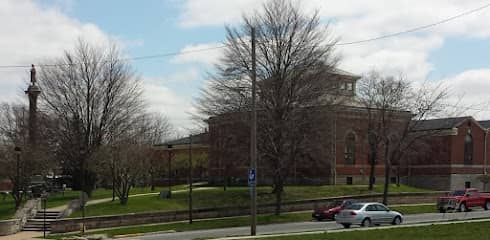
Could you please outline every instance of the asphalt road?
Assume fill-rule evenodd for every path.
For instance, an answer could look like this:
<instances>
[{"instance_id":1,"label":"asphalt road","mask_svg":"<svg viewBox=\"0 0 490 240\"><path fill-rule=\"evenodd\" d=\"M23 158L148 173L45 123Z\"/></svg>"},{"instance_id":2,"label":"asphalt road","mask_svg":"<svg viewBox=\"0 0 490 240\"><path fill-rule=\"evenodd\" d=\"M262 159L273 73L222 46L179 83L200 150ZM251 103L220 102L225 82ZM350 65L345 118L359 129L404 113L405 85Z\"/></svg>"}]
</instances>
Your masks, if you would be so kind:
<instances>
[{"instance_id":1,"label":"asphalt road","mask_svg":"<svg viewBox=\"0 0 490 240\"><path fill-rule=\"evenodd\" d=\"M213 238L231 236L250 235L250 227L233 227L235 228L230 228L207 230L181 232L157 234L130 238L132 240L190 240L198 238ZM269 234L286 233L310 231L322 231L327 230L342 229L343 227L333 221L324 221L322 222L312 221L310 222L304 222L262 225L257 227L257 234ZM490 211L476 210L464 213L433 213L408 215L404 216L404 224L411 224L427 222L440 222L452 220L460 220L480 218L490 218Z\"/></svg>"}]
</instances>

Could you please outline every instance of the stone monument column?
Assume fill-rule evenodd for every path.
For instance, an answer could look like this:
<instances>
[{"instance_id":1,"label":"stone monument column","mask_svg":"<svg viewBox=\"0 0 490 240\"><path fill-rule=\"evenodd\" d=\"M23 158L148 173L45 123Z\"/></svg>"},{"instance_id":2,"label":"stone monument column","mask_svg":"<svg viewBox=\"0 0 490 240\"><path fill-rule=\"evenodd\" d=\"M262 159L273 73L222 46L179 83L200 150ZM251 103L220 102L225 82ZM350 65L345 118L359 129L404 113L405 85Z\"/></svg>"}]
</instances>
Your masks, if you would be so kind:
<instances>
[{"instance_id":1,"label":"stone monument column","mask_svg":"<svg viewBox=\"0 0 490 240\"><path fill-rule=\"evenodd\" d=\"M29 100L29 117L28 121L29 141L29 145L34 149L37 143L37 99L39 95L41 92L40 88L36 85L36 71L34 66L33 64L30 73L31 83L28 88L25 92L28 96Z\"/></svg>"}]
</instances>

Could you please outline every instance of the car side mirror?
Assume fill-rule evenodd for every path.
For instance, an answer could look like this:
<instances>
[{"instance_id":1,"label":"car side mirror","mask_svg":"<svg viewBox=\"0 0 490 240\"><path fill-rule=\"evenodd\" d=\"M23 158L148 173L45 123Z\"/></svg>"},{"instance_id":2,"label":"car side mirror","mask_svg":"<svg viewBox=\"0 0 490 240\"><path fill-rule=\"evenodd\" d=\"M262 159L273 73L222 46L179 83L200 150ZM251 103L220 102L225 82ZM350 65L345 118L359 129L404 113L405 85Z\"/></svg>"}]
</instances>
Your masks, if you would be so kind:
<instances>
[{"instance_id":1,"label":"car side mirror","mask_svg":"<svg viewBox=\"0 0 490 240\"><path fill-rule=\"evenodd\" d=\"M463 196L468 197L469 195L469 193L465 193L465 195Z\"/></svg>"}]
</instances>

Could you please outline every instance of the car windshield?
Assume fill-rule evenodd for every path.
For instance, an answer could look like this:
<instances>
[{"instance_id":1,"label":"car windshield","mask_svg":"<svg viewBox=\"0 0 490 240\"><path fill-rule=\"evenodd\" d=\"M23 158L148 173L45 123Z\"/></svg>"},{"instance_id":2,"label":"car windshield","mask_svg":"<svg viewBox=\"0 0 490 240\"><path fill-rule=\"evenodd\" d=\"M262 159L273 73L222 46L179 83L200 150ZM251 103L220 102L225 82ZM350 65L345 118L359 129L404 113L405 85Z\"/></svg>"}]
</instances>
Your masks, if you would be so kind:
<instances>
[{"instance_id":1,"label":"car windshield","mask_svg":"<svg viewBox=\"0 0 490 240\"><path fill-rule=\"evenodd\" d=\"M345 209L350 210L359 210L365 205L363 204L353 204L351 205L346 207Z\"/></svg>"},{"instance_id":2,"label":"car windshield","mask_svg":"<svg viewBox=\"0 0 490 240\"><path fill-rule=\"evenodd\" d=\"M457 190L453 192L452 191L451 195L456 196L462 196L466 193L465 192L464 190Z\"/></svg>"}]
</instances>

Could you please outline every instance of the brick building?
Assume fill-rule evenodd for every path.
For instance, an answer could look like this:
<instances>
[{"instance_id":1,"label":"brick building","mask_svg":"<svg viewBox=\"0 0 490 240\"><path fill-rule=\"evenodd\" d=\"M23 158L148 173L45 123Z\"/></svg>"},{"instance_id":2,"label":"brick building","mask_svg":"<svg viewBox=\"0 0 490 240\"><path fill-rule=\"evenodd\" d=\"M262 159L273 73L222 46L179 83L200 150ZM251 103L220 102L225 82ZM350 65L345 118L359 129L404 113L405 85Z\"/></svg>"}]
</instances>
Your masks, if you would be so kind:
<instances>
[{"instance_id":1,"label":"brick building","mask_svg":"<svg viewBox=\"0 0 490 240\"><path fill-rule=\"evenodd\" d=\"M468 187L475 187L483 190L483 184L476 178L483 174L487 174L488 166L487 162L489 155L487 151L490 146L487 140L488 131L490 127L490 121L477 121L470 116L464 117L426 120L417 125L416 131L432 131L436 133L426 140L428 147L421 148L418 152L407 159L402 167L403 182L410 185L442 190L453 189Z\"/></svg>"},{"instance_id":2,"label":"brick building","mask_svg":"<svg viewBox=\"0 0 490 240\"><path fill-rule=\"evenodd\" d=\"M330 105L310 107L308 112L314 115L310 129L304 132L307 140L302 148L308 149L290 164L286 174L286 183L291 184L358 184L367 182L369 174L367 131L367 109L355 101L356 83L359 77L340 70L335 70L333 79L338 83L336 88L338 95L342 97L341 104L334 106ZM249 165L249 144L250 129L248 123L249 113L231 113L213 117L208 120L209 130L209 155L208 174L210 183L221 183L225 181L231 184L246 184ZM258 184L268 184L272 183L273 170L258 156ZM380 159L375 170L377 176L384 176L384 171L382 157ZM410 117L410 112L399 112L395 114L400 121L408 121ZM260 127L260 110L258 116Z\"/></svg>"},{"instance_id":3,"label":"brick building","mask_svg":"<svg viewBox=\"0 0 490 240\"><path fill-rule=\"evenodd\" d=\"M355 102L355 95L357 76L339 70L334 73L338 82L337 89L344 98L341 105L331 106L317 106L309 108L315 116L311 129L304 133L308 138L304 144L308 151L297 158L287 170L286 184L367 184L369 180L370 166L368 159L368 141L367 137L368 119L368 110ZM457 118L434 119L417 122L414 132L421 133L429 133L424 139L420 139L414 148L392 165L390 182L400 181L405 184L432 189L447 190L468 187L484 188L477 176L487 173L489 154L487 150L490 146L487 140L487 135L490 128L490 121L477 121L471 117L459 117ZM207 140L200 145L201 150L208 152L207 179L212 184L246 184L249 165L250 128L248 124L249 112L225 114L208 119L209 133L204 133ZM274 169L271 168L258 156L258 184L271 184ZM384 157L381 150L378 154L375 170L376 184L384 183ZM397 112L396 119L402 124L409 120L411 116L409 112ZM160 151L169 150L161 146ZM183 149L187 146L183 139Z\"/></svg>"}]
</instances>

